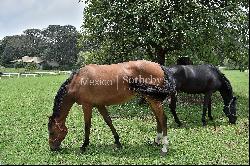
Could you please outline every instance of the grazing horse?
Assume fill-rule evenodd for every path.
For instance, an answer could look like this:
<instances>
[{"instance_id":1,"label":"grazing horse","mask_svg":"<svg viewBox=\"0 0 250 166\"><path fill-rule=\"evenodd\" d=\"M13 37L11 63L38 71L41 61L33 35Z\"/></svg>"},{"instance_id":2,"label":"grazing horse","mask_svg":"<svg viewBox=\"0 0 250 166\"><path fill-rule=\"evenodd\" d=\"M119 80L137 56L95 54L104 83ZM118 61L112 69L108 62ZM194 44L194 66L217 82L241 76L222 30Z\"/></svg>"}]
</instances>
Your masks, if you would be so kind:
<instances>
[{"instance_id":1,"label":"grazing horse","mask_svg":"<svg viewBox=\"0 0 250 166\"><path fill-rule=\"evenodd\" d=\"M56 95L54 101L53 114L49 118L48 126L49 136L49 146L52 151L60 149L60 145L66 136L68 131L67 127L65 125L66 119L71 108L74 103L82 105L84 115L85 131L85 137L83 145L80 147L83 152L89 144L89 139L91 123L92 111L93 107L96 107L104 119L104 120L110 128L114 137L116 147L120 148L121 144L119 140L119 136L113 125L106 106L123 103L133 98L138 93L132 88L129 87L132 82L137 82L149 84L161 87L165 86L164 72L163 71L159 64L153 62L142 60L132 61L122 63L107 65L88 65L73 73L71 75L61 86ZM165 155L167 151L167 147L168 143L167 134L166 117L164 113L162 100L157 99L153 96L147 95L145 98L149 104L156 118L157 126L157 135L154 141L159 145L162 139L163 148L161 150L161 154Z\"/></svg>"},{"instance_id":2,"label":"grazing horse","mask_svg":"<svg viewBox=\"0 0 250 166\"><path fill-rule=\"evenodd\" d=\"M223 111L228 118L230 123L235 124L237 119L236 112L236 98L233 94L232 88L229 81L224 74L219 71L215 66L211 65L175 65L170 67L166 67L162 66L165 74L168 77L169 85L167 90L163 88L151 85L147 85L142 83L131 84L137 90L135 91L145 94L149 94L152 96L160 96L165 94L171 90L171 101L169 106L172 113L176 122L180 127L181 123L177 115L175 109L176 109L177 93L175 92L184 92L190 94L204 94L203 108L202 119L203 126L207 125L206 124L206 112L208 109L208 116L212 121L211 108L211 97L213 92L219 91L223 99L224 103L224 107Z\"/></svg>"}]
</instances>

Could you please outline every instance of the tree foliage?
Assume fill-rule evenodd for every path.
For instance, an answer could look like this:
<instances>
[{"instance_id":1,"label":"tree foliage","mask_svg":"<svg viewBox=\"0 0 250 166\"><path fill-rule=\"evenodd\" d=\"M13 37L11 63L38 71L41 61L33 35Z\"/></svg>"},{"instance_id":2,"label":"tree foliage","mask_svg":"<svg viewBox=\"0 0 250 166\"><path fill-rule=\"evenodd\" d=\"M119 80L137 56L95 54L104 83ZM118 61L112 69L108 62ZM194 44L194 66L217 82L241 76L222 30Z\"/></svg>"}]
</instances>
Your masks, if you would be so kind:
<instances>
[{"instance_id":1,"label":"tree foliage","mask_svg":"<svg viewBox=\"0 0 250 166\"><path fill-rule=\"evenodd\" d=\"M167 64L175 61L178 56L190 56L193 61L198 63L202 61L208 63L221 64L225 58L233 59L238 62L242 56L246 57L248 50L248 9L249 5L248 1L220 0L203 1L191 0L149 0L87 0L85 2L84 17L82 29L82 37L79 43L83 50L92 52L92 57L101 57L99 63L110 63L142 58L149 59L159 62L160 64L164 64L166 59Z\"/></svg>"}]
</instances>

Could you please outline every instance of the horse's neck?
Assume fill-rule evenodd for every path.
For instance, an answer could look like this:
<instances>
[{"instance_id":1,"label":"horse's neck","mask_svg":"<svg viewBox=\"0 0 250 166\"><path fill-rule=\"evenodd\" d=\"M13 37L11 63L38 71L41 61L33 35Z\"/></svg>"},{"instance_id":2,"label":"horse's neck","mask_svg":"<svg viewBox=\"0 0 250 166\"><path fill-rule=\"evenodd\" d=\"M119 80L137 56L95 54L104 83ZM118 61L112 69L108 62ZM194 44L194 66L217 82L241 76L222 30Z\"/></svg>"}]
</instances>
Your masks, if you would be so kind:
<instances>
[{"instance_id":1,"label":"horse's neck","mask_svg":"<svg viewBox=\"0 0 250 166\"><path fill-rule=\"evenodd\" d=\"M70 111L66 111L62 112L59 116L58 118L57 116L57 121L61 123L61 124L65 124L67 116L68 116L69 112Z\"/></svg>"},{"instance_id":2,"label":"horse's neck","mask_svg":"<svg viewBox=\"0 0 250 166\"><path fill-rule=\"evenodd\" d=\"M232 88L231 88L227 86L223 85L223 86L220 91L220 93L223 99L225 107L226 106L228 106L233 97Z\"/></svg>"},{"instance_id":3,"label":"horse's neck","mask_svg":"<svg viewBox=\"0 0 250 166\"><path fill-rule=\"evenodd\" d=\"M73 102L71 103L70 101L70 103L65 100L63 100L63 103L62 101L60 108L60 112L59 110L56 118L59 123L64 124L65 124L66 120L66 119L73 104Z\"/></svg>"}]
</instances>

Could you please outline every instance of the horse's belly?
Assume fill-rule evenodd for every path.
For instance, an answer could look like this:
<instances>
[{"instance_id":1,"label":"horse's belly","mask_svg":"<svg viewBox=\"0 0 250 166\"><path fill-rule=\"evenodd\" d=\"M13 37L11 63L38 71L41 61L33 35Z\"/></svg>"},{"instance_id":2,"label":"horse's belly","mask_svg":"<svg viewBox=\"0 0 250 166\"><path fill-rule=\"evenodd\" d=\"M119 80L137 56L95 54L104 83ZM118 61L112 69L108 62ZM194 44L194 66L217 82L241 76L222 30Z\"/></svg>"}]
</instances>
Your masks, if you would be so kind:
<instances>
[{"instance_id":1,"label":"horse's belly","mask_svg":"<svg viewBox=\"0 0 250 166\"><path fill-rule=\"evenodd\" d=\"M80 95L82 96L81 101L81 103L90 103L94 105L111 105L124 103L130 100L134 97L134 92L127 90L119 90L111 88L110 89L106 87L104 88L95 88L91 90L85 91L84 95Z\"/></svg>"},{"instance_id":2,"label":"horse's belly","mask_svg":"<svg viewBox=\"0 0 250 166\"><path fill-rule=\"evenodd\" d=\"M179 91L190 94L202 94L212 91L210 92L214 92L218 89L214 88L211 88L211 89L204 87L199 87L195 88L184 88L186 89L182 88L177 91Z\"/></svg>"},{"instance_id":3,"label":"horse's belly","mask_svg":"<svg viewBox=\"0 0 250 166\"><path fill-rule=\"evenodd\" d=\"M200 90L194 89L195 90L187 89L189 90L186 89L184 90L180 90L178 91L190 94L201 94L206 92L204 90Z\"/></svg>"},{"instance_id":4,"label":"horse's belly","mask_svg":"<svg viewBox=\"0 0 250 166\"><path fill-rule=\"evenodd\" d=\"M114 96L106 97L106 99L104 98L102 98L94 100L95 103L93 104L98 105L112 105L121 104L127 102L133 98L135 96L133 95L123 95L119 96Z\"/></svg>"}]
</instances>

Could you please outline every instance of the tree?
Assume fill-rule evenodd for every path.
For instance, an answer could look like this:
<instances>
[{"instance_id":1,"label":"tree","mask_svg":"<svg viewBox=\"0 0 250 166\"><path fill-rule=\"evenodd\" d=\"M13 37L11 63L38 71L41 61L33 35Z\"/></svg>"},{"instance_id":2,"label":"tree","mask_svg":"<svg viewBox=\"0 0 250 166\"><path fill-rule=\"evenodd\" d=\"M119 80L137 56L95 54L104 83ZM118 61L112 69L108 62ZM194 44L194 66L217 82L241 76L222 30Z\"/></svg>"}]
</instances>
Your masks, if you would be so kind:
<instances>
[{"instance_id":1,"label":"tree","mask_svg":"<svg viewBox=\"0 0 250 166\"><path fill-rule=\"evenodd\" d=\"M42 53L45 48L44 36L43 35L42 30L38 29L28 29L23 32L26 37L27 37L28 41L26 49L28 53L27 55L34 56L41 56Z\"/></svg>"},{"instance_id":2,"label":"tree","mask_svg":"<svg viewBox=\"0 0 250 166\"><path fill-rule=\"evenodd\" d=\"M79 51L78 47L77 46L77 41L79 37L79 34L74 26L68 25L64 26L56 25L50 25L49 27L42 31L43 36L43 40L45 44L43 47L44 50L42 54L42 57L47 60L59 62L60 66L68 67L71 66L75 63L77 59L77 55Z\"/></svg>"},{"instance_id":3,"label":"tree","mask_svg":"<svg viewBox=\"0 0 250 166\"><path fill-rule=\"evenodd\" d=\"M82 36L80 43L83 49L90 51L95 55L102 56L109 61L114 61L118 62L126 60L141 58L148 58L165 65L166 58L170 62L175 61L178 56L187 55L197 62L201 61L219 64L226 57L230 57L229 53L234 54L235 50L231 50L226 46L230 43L234 46L237 44L231 40L237 41L242 47L248 40L248 35L246 35L247 40L240 39L240 36L232 36L229 32L240 32L245 33L248 20L248 1L218 0L205 1L185 0L154 0L150 1L142 0L128 0L124 1L116 0L87 0L85 6L84 13L84 17L82 29ZM243 21L235 21L239 19ZM241 47L245 50L247 48Z\"/></svg>"}]
</instances>

